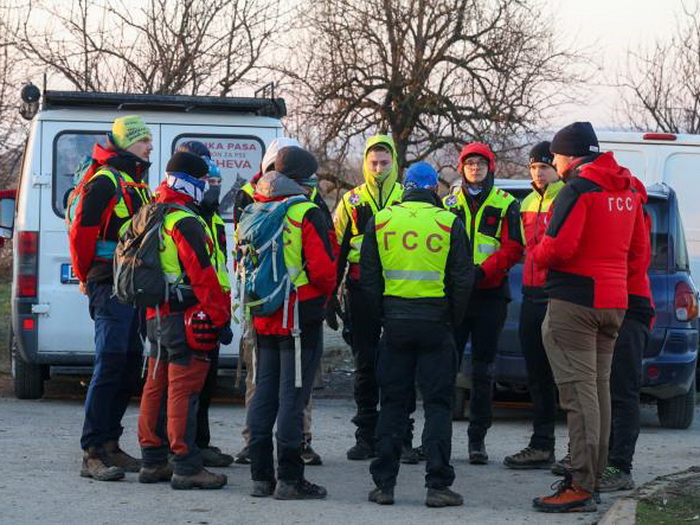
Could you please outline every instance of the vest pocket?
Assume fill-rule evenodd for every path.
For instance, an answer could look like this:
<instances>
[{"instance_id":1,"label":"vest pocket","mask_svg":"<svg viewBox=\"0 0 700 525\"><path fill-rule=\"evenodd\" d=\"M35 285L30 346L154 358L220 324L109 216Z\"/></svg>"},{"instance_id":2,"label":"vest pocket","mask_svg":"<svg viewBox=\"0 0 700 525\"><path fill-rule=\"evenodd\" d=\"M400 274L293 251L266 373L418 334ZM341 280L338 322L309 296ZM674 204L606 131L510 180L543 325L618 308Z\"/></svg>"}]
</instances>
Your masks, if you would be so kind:
<instances>
[{"instance_id":1,"label":"vest pocket","mask_svg":"<svg viewBox=\"0 0 700 525\"><path fill-rule=\"evenodd\" d=\"M501 209L491 206L486 206L483 210L478 230L482 234L496 238L499 229L501 217Z\"/></svg>"}]
</instances>

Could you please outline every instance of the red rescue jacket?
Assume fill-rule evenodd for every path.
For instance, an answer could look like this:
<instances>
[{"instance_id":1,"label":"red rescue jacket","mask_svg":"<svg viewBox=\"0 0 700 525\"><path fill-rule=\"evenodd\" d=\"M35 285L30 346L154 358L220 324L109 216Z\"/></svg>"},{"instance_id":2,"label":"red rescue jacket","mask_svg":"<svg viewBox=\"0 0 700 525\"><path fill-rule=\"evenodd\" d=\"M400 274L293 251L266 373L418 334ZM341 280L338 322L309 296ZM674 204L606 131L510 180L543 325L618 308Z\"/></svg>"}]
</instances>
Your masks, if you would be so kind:
<instances>
[{"instance_id":1,"label":"red rescue jacket","mask_svg":"<svg viewBox=\"0 0 700 525\"><path fill-rule=\"evenodd\" d=\"M545 291L549 297L595 308L628 308L628 261L642 252L647 234L640 199L632 187L632 177L627 169L618 165L610 152L596 156L576 169L578 174L560 192L553 206L552 217L543 240L534 248L533 255L535 263L548 269Z\"/></svg>"}]
</instances>

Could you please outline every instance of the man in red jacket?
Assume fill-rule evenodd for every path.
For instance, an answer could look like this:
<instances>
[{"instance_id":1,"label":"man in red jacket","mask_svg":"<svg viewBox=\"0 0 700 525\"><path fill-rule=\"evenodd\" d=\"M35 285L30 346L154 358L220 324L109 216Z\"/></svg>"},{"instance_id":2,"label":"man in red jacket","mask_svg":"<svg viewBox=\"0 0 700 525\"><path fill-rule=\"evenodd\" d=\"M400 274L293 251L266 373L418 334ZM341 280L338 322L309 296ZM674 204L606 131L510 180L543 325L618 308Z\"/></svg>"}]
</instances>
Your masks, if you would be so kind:
<instances>
[{"instance_id":1,"label":"man in red jacket","mask_svg":"<svg viewBox=\"0 0 700 525\"><path fill-rule=\"evenodd\" d=\"M247 424L250 432L249 450L253 488L250 494L255 497L273 497L284 500L325 498L327 490L306 480L304 476L304 463L301 455L303 439L303 411L308 402L322 351L320 341L326 303L335 286L337 269L335 255L337 251L333 231L320 208L309 200L290 205L285 218L284 249L285 261L299 261L299 272L291 279L296 289L290 293L287 312L281 307L271 315L254 317L253 323L257 336L257 350L256 389L248 407ZM286 147L279 151L275 160L275 171L266 172L258 181L254 197L257 202L283 200L293 196L309 196L313 190L318 163L310 153L298 147ZM300 352L301 388L295 386L296 351ZM278 466L276 480L273 457L273 428L277 424L276 438ZM300 329L298 342L292 334L292 329Z\"/></svg>"},{"instance_id":2,"label":"man in red jacket","mask_svg":"<svg viewBox=\"0 0 700 525\"><path fill-rule=\"evenodd\" d=\"M522 202L520 210L526 244L522 288L522 299L519 324L519 335L528 374L528 384L533 404L533 432L528 445L523 450L504 459L505 466L516 469L549 468L554 462L555 437L554 433L557 408L556 387L542 339L541 330L547 307L547 297L544 291L546 270L534 263L533 251L545 233L550 208L564 184L559 178L553 163L549 140L535 144L530 153L530 172L533 190Z\"/></svg>"},{"instance_id":3,"label":"man in red jacket","mask_svg":"<svg viewBox=\"0 0 700 525\"><path fill-rule=\"evenodd\" d=\"M189 152L176 152L166 166L166 178L157 191L156 202L170 205L162 224L163 246L160 255L161 266L167 282L171 283L170 300L159 305L159 309L147 308L148 337L151 344L151 353L148 360L148 374L141 400L138 434L143 460L139 481L143 483L170 481L172 489L221 488L227 483L227 476L208 472L203 466L203 458L195 442L199 396L210 366L209 352L215 350L220 338L230 340L230 297L223 288L216 271L217 255L209 228L201 216L199 205L205 192L205 179L209 170L208 164L199 156ZM169 449L174 453L173 467L168 462Z\"/></svg>"},{"instance_id":4,"label":"man in red jacket","mask_svg":"<svg viewBox=\"0 0 700 525\"><path fill-rule=\"evenodd\" d=\"M468 432L469 442L469 461L473 464L485 464L489 461L485 446L485 436L492 423L492 398L494 375L494 364L499 338L505 322L510 294L508 275L510 268L520 260L523 252L523 242L518 200L494 186L495 156L489 145L477 142L465 145L459 157L458 169L462 177L462 186L442 200L446 209L456 214L464 223L475 266L475 285L464 320L455 326L455 339L457 347L459 364L467 341L471 338L472 345L470 419Z\"/></svg>"},{"instance_id":5,"label":"man in red jacket","mask_svg":"<svg viewBox=\"0 0 700 525\"><path fill-rule=\"evenodd\" d=\"M628 260L641 250L646 233L640 200L633 190L630 172L617 164L611 153L600 154L596 135L589 122L576 122L560 130L553 139L551 149L558 172L567 183L555 201L551 220L544 237L534 250L534 263L548 269L546 289L549 301L543 327L543 340L559 391L561 406L567 411L571 456L571 469L553 495L536 498L532 503L537 510L547 512L595 511L594 498L598 480L606 464L610 429L610 370L614 346L628 303L627 288Z\"/></svg>"},{"instance_id":6,"label":"man in red jacket","mask_svg":"<svg viewBox=\"0 0 700 525\"><path fill-rule=\"evenodd\" d=\"M151 132L139 115L131 115L116 119L107 138L106 147L96 143L91 157L100 167L83 182L69 234L70 252L73 269L80 282L81 291L87 295L90 315L94 321L95 337L95 359L92 376L85 401L85 416L80 445L84 452L80 475L102 481L123 479L125 472L139 472L140 462L120 449L119 440L123 430L121 423L131 397L138 385L142 348L138 310L131 305L120 303L113 295L113 281L112 260L120 233L139 209L151 199L149 187L143 180L150 165L149 159L152 149Z\"/></svg>"}]
</instances>

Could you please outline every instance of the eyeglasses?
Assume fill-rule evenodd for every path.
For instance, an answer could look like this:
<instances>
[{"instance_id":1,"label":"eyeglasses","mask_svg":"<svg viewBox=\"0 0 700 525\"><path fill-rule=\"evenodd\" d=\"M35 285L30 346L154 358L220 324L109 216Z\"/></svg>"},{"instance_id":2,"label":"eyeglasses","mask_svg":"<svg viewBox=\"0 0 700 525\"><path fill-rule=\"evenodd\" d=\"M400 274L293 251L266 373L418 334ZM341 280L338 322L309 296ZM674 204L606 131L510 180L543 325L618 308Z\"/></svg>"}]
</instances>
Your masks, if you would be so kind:
<instances>
[{"instance_id":1,"label":"eyeglasses","mask_svg":"<svg viewBox=\"0 0 700 525\"><path fill-rule=\"evenodd\" d=\"M469 160L464 162L464 166L466 166L472 168L488 167L488 162L485 160Z\"/></svg>"}]
</instances>

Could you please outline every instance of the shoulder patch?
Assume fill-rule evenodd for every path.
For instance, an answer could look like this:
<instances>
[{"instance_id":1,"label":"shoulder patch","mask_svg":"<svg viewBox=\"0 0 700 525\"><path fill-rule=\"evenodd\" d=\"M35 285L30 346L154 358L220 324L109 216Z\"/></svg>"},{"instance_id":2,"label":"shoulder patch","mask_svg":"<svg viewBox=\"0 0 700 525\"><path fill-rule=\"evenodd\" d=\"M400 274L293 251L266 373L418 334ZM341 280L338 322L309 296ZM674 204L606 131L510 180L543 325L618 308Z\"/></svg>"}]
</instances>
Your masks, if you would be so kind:
<instances>
[{"instance_id":1,"label":"shoulder patch","mask_svg":"<svg viewBox=\"0 0 700 525\"><path fill-rule=\"evenodd\" d=\"M361 201L361 197L359 194L353 193L349 196L348 202L352 205L358 205Z\"/></svg>"},{"instance_id":2,"label":"shoulder patch","mask_svg":"<svg viewBox=\"0 0 700 525\"><path fill-rule=\"evenodd\" d=\"M455 206L457 203L457 196L453 194L450 194L445 198L444 203L446 206L451 207Z\"/></svg>"}]
</instances>

